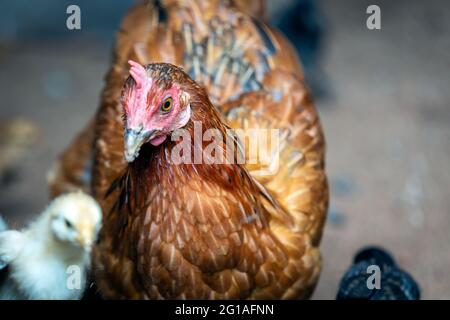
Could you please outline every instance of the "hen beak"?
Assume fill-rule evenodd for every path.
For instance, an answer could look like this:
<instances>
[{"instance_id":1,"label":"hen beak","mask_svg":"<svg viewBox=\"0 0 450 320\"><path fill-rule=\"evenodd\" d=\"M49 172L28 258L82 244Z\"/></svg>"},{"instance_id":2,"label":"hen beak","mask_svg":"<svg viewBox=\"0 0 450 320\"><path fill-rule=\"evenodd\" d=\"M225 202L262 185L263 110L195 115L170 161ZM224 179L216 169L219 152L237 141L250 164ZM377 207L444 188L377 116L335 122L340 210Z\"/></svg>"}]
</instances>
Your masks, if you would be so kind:
<instances>
[{"instance_id":1,"label":"hen beak","mask_svg":"<svg viewBox=\"0 0 450 320\"><path fill-rule=\"evenodd\" d=\"M126 129L124 135L124 154L125 160L129 163L133 162L137 158L139 154L140 149L143 144L155 136L156 130L146 131L142 129L137 130L133 129Z\"/></svg>"}]
</instances>

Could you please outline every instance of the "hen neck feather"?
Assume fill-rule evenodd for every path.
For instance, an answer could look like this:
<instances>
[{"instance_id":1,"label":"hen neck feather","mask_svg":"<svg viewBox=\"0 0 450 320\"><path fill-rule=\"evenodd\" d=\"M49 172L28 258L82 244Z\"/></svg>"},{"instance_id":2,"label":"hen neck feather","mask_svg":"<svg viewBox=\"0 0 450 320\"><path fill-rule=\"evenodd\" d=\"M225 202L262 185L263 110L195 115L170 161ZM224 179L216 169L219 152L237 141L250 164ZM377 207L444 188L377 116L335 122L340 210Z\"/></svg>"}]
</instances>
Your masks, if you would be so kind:
<instances>
[{"instance_id":1,"label":"hen neck feather","mask_svg":"<svg viewBox=\"0 0 450 320\"><path fill-rule=\"evenodd\" d=\"M217 129L222 135L222 139L217 146L223 150L223 155L227 155L226 150L228 129L219 112L212 104L204 90L195 85L184 88L190 94L191 117L184 129L189 131L191 147L189 152L192 161L176 164L172 163L171 158L173 148L182 141L173 141L170 137L163 143L156 147L148 143L142 147L139 157L133 162L129 164L127 171L120 179L118 184L112 183L121 190L115 207L128 206L128 212L137 212L131 208L144 207L149 204L149 195L155 194L154 189L157 195L162 196L167 193L171 193L180 188L188 188L193 183L201 183L213 185L233 193L236 185L246 185L250 188L249 192L257 192L256 188L243 165L235 161L231 163L206 164L203 160L199 163L194 162L194 151L197 146L194 138L195 122L201 123L202 136L207 129ZM236 160L238 150L237 141L234 139L233 155ZM205 146L213 142L202 140L201 145L203 151Z\"/></svg>"}]
</instances>

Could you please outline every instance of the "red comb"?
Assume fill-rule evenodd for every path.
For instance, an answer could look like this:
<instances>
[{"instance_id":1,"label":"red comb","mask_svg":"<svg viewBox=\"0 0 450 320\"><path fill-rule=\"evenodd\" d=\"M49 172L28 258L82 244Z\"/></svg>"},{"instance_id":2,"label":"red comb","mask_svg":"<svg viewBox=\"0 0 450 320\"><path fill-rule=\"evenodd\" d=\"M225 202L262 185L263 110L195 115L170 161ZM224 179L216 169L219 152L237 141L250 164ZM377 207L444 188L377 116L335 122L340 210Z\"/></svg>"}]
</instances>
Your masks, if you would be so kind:
<instances>
[{"instance_id":1,"label":"red comb","mask_svg":"<svg viewBox=\"0 0 450 320\"><path fill-rule=\"evenodd\" d=\"M142 122L143 114L142 114L145 110L147 95L152 85L152 80L148 77L147 72L143 66L137 62L129 60L130 70L129 69L130 76L135 80L136 86L131 90L124 92L121 101L127 115L127 122L130 127L135 127Z\"/></svg>"},{"instance_id":2,"label":"red comb","mask_svg":"<svg viewBox=\"0 0 450 320\"><path fill-rule=\"evenodd\" d=\"M136 89L140 89L146 85L148 81L148 78L147 73L144 67L140 64L139 63L132 60L129 60L128 62L131 68L130 69L130 75L132 76L136 83Z\"/></svg>"}]
</instances>

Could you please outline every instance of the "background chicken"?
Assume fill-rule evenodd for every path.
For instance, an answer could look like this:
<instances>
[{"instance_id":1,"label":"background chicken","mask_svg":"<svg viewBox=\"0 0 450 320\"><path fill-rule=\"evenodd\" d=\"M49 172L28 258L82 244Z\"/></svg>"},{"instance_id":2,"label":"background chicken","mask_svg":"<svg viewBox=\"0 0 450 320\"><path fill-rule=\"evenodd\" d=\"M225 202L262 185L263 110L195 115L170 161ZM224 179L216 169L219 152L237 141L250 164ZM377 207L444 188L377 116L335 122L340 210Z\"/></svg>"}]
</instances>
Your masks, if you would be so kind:
<instances>
[{"instance_id":1,"label":"background chicken","mask_svg":"<svg viewBox=\"0 0 450 320\"><path fill-rule=\"evenodd\" d=\"M339 300L357 299L372 300L420 300L420 288L415 279L407 272L401 269L397 264L391 254L380 248L376 247L367 247L362 249L355 255L353 263L343 276L341 280L336 299ZM380 288L369 288L367 284L373 273L368 271L370 266L378 266L380 269Z\"/></svg>"},{"instance_id":2,"label":"background chicken","mask_svg":"<svg viewBox=\"0 0 450 320\"><path fill-rule=\"evenodd\" d=\"M93 198L80 192L62 195L55 199L41 215L28 227L21 231L11 230L6 230L6 225L0 217L0 299L80 299L85 287L87 269L90 265L90 260L91 249L100 228L102 215L99 206ZM79 283L75 278L73 284L80 287L69 288L68 283L68 277L72 274L80 277ZM76 271L68 269L73 266L79 267Z\"/></svg>"},{"instance_id":3,"label":"background chicken","mask_svg":"<svg viewBox=\"0 0 450 320\"><path fill-rule=\"evenodd\" d=\"M318 118L304 83L299 63L291 46L281 35L256 18L261 6L249 7L237 1L166 1L158 6L150 1L134 7L124 20L117 39L113 65L108 74L100 108L95 119L65 152L49 176L53 194L76 187L89 188L89 183L84 183L87 171L92 173L91 191L100 202L105 214L99 245L95 248L96 280L102 295L107 298L302 298L310 295L321 271L318 247L328 202L327 184L324 169L324 141ZM180 87L174 96L174 122L188 129L192 129L192 120L201 120L205 128L211 127L224 131L227 127L247 129L280 129L279 169L269 174L261 174L263 169L271 166L272 160L249 165L170 165L164 155L174 146L160 134L144 137L151 140L149 144L131 119L133 115L125 109L125 126L122 118L124 111L120 102L123 85L129 73L127 63L131 58L143 65L153 62L167 62L174 65L152 64L142 73L138 64L133 63L132 77L126 81L123 103L127 106L128 98L147 88L142 82L156 81L164 88ZM159 108L164 91L152 89L145 92ZM128 165L124 157L124 129L127 139ZM191 108L190 118L184 118L188 104ZM174 128L170 127L162 133L170 133ZM143 106L134 104L129 110ZM175 66L182 66L187 74Z\"/></svg>"},{"instance_id":4,"label":"background chicken","mask_svg":"<svg viewBox=\"0 0 450 320\"><path fill-rule=\"evenodd\" d=\"M22 158L31 145L36 142L39 133L39 129L33 122L20 118L16 118L18 119L0 120L0 184L3 184L9 175L13 174L16 165Z\"/></svg>"}]
</instances>

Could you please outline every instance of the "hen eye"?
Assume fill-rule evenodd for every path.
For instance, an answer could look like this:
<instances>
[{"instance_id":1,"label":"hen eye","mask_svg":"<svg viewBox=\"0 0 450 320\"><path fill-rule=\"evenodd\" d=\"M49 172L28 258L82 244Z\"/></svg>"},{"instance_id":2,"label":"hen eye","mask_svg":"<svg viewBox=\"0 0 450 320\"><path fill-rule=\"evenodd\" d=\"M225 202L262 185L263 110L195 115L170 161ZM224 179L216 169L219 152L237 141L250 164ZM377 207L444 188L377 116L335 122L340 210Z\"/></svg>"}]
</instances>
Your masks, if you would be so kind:
<instances>
[{"instance_id":1,"label":"hen eye","mask_svg":"<svg viewBox=\"0 0 450 320\"><path fill-rule=\"evenodd\" d=\"M170 97L169 97L165 99L161 106L161 110L164 112L165 112L169 111L172 107L173 103L173 99Z\"/></svg>"}]
</instances>

